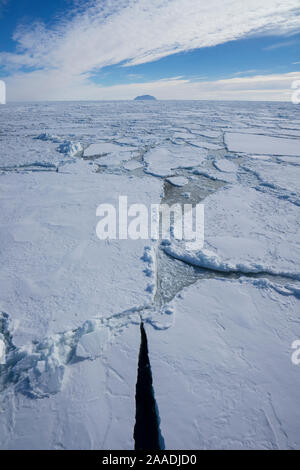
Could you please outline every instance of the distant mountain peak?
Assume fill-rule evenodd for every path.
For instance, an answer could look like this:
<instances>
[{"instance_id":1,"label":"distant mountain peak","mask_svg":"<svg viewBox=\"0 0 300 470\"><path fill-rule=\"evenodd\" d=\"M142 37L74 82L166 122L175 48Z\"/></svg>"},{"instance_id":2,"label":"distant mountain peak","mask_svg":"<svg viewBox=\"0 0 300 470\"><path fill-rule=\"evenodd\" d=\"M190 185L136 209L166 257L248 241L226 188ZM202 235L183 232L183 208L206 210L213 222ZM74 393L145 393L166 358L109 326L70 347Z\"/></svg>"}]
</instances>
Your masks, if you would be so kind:
<instances>
[{"instance_id":1,"label":"distant mountain peak","mask_svg":"<svg viewBox=\"0 0 300 470\"><path fill-rule=\"evenodd\" d=\"M154 96L150 95L141 95L139 96L138 96L134 99L135 101L150 100L156 100L156 98Z\"/></svg>"}]
</instances>

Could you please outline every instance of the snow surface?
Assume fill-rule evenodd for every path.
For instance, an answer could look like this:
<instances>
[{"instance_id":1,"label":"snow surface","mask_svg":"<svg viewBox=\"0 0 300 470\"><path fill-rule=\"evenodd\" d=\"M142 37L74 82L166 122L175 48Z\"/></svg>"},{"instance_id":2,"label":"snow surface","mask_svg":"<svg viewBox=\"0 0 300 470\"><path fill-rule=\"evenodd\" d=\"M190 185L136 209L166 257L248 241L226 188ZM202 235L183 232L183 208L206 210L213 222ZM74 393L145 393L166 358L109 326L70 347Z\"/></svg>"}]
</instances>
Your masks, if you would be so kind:
<instances>
[{"instance_id":1,"label":"snow surface","mask_svg":"<svg viewBox=\"0 0 300 470\"><path fill-rule=\"evenodd\" d=\"M136 149L133 147L122 147L113 143L110 143L102 142L100 143L92 144L85 149L84 153L84 157L88 158L89 157L104 155L111 153L116 153L122 150L126 150L128 151Z\"/></svg>"},{"instance_id":2,"label":"snow surface","mask_svg":"<svg viewBox=\"0 0 300 470\"><path fill-rule=\"evenodd\" d=\"M190 168L199 165L204 159L206 155L206 151L202 149L198 149L190 147L186 148L184 152L181 147L178 148L174 145L170 146L158 147L150 150L145 154L144 159L147 165L147 172L155 176L162 176L160 177L172 176L173 172L172 170L179 168Z\"/></svg>"},{"instance_id":3,"label":"snow surface","mask_svg":"<svg viewBox=\"0 0 300 470\"><path fill-rule=\"evenodd\" d=\"M268 155L281 155L300 156L300 140L265 136L266 135L251 135L236 133L229 133L225 132L225 143L229 151L247 153L260 153Z\"/></svg>"},{"instance_id":4,"label":"snow surface","mask_svg":"<svg viewBox=\"0 0 300 470\"><path fill-rule=\"evenodd\" d=\"M209 142L201 141L196 140L198 141L193 141L193 145L198 146L196 147L201 147L210 150L220 150L224 148L224 146Z\"/></svg>"},{"instance_id":5,"label":"snow surface","mask_svg":"<svg viewBox=\"0 0 300 470\"><path fill-rule=\"evenodd\" d=\"M166 448L250 448L300 448L299 407L299 369L291 361L293 341L300 338L299 322L300 282L299 209L300 108L288 103L202 102L140 102L15 103L2 106L0 118L0 341L5 342L6 364L0 366L0 449L134 449L133 432L135 421L135 391L140 341L140 321L144 321L148 338L154 390ZM118 207L118 195L127 195L129 204L190 203L203 202L205 209L205 245L201 251L188 251L184 240L99 240L96 235L98 205L104 202Z\"/></svg>"},{"instance_id":6,"label":"snow surface","mask_svg":"<svg viewBox=\"0 0 300 470\"><path fill-rule=\"evenodd\" d=\"M112 153L102 157L96 161L101 165L106 166L119 166L124 162L128 162L133 156L131 152L127 151L122 151L118 153Z\"/></svg>"},{"instance_id":7,"label":"snow surface","mask_svg":"<svg viewBox=\"0 0 300 470\"><path fill-rule=\"evenodd\" d=\"M238 167L231 161L225 158L218 158L213 160L211 166L210 162L204 162L204 164L193 171L194 175L202 175L212 179L229 183L233 183L237 181L237 173Z\"/></svg>"},{"instance_id":8,"label":"snow surface","mask_svg":"<svg viewBox=\"0 0 300 470\"><path fill-rule=\"evenodd\" d=\"M224 159L218 159L214 161L214 166L219 170L223 172L230 173L235 173L237 169L236 165L232 162L228 160Z\"/></svg>"},{"instance_id":9,"label":"snow surface","mask_svg":"<svg viewBox=\"0 0 300 470\"><path fill-rule=\"evenodd\" d=\"M175 186L177 186L181 187L187 184L188 183L188 179L184 177L176 176L172 177L170 177L166 179L168 182Z\"/></svg>"},{"instance_id":10,"label":"snow surface","mask_svg":"<svg viewBox=\"0 0 300 470\"><path fill-rule=\"evenodd\" d=\"M300 167L298 166L279 164L275 162L256 162L255 164L251 163L243 165L244 168L251 171L256 175L260 182L260 184L276 189L280 190L284 190L287 196L287 193L291 193L299 198L298 200L300 205L300 187L299 183L300 179Z\"/></svg>"},{"instance_id":11,"label":"snow surface","mask_svg":"<svg viewBox=\"0 0 300 470\"><path fill-rule=\"evenodd\" d=\"M291 362L289 347L293 339L300 336L299 315L299 302L291 292L284 296L263 280L227 280L209 279L185 289L181 295L173 301L176 320L167 333L147 327L147 331L155 394L161 420L161 429L167 449L255 449L299 448L299 424L300 420L299 397L300 377L299 372Z\"/></svg>"},{"instance_id":12,"label":"snow surface","mask_svg":"<svg viewBox=\"0 0 300 470\"><path fill-rule=\"evenodd\" d=\"M128 170L133 170L141 168L143 168L143 165L139 162L135 160L132 160L125 163L124 164L124 168Z\"/></svg>"},{"instance_id":13,"label":"snow surface","mask_svg":"<svg viewBox=\"0 0 300 470\"><path fill-rule=\"evenodd\" d=\"M192 252L186 251L184 241L180 242L174 241L169 245L164 246L164 250L170 255L194 265L218 271L250 273L267 273L285 276L300 280L300 245L298 236L299 230L299 207L282 199L278 199L268 194L237 184L231 187L223 188L205 199L205 244L203 250Z\"/></svg>"},{"instance_id":14,"label":"snow surface","mask_svg":"<svg viewBox=\"0 0 300 470\"><path fill-rule=\"evenodd\" d=\"M280 161L296 165L300 165L300 159L297 157L293 157L287 156L285 157L279 157L279 161Z\"/></svg>"},{"instance_id":15,"label":"snow surface","mask_svg":"<svg viewBox=\"0 0 300 470\"><path fill-rule=\"evenodd\" d=\"M25 176L18 174L7 174L0 184L1 202L1 217L6 223L0 227L1 233L2 251L0 271L1 307L22 323L15 336L15 341L21 334L20 342L78 326L86 319L91 319L97 316L109 315L146 302L149 297L146 291L148 279L140 274L145 266L141 258L144 250L145 240L118 240L100 241L96 234L97 217L96 210L99 204L109 203L118 208L118 196L124 194L128 196L128 204L138 201L147 205L160 202L161 182L155 178L149 181L146 189L142 179L138 178L129 179L124 176L80 172L75 175L70 168L67 173L32 173ZM10 268L12 262L19 268L15 271ZM27 307L24 311L24 297Z\"/></svg>"}]
</instances>

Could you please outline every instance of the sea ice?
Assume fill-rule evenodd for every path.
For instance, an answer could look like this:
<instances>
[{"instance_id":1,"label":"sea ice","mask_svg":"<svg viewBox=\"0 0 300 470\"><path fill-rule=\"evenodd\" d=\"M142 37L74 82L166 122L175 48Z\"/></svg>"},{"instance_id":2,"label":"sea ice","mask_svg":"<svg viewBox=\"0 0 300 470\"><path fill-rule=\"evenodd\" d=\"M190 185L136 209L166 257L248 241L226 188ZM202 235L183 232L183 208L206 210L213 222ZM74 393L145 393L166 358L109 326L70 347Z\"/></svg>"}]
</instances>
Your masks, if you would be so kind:
<instances>
[{"instance_id":1,"label":"sea ice","mask_svg":"<svg viewBox=\"0 0 300 470\"><path fill-rule=\"evenodd\" d=\"M100 155L104 155L113 152L118 151L121 147L117 145L112 143L102 142L103 143L98 143L89 145L85 150L83 156L86 158Z\"/></svg>"},{"instance_id":2,"label":"sea ice","mask_svg":"<svg viewBox=\"0 0 300 470\"><path fill-rule=\"evenodd\" d=\"M299 448L299 375L291 360L291 343L300 336L298 316L300 293L299 208L298 169L300 126L299 108L290 103L182 102L156 102L149 113L149 103L109 102L10 103L1 108L0 163L1 226L0 301L0 340L5 343L5 364L0 366L0 449L134 449L133 434L136 413L135 391L140 343L140 323L142 318L147 331L155 397L167 448ZM205 196L205 247L197 251L186 250L185 241L172 240L161 245L154 240L97 239L97 205L104 203L118 207L119 195L128 195L128 203L157 204L169 194L163 194L164 181L154 176L188 179L185 188L168 187L170 199L196 203ZM224 157L223 136L230 152ZM225 181L226 186L210 179Z\"/></svg>"},{"instance_id":3,"label":"sea ice","mask_svg":"<svg viewBox=\"0 0 300 470\"><path fill-rule=\"evenodd\" d=\"M167 178L167 181L173 185L176 186L180 187L186 185L188 183L188 179L184 177L176 176L172 177Z\"/></svg>"},{"instance_id":4,"label":"sea ice","mask_svg":"<svg viewBox=\"0 0 300 470\"><path fill-rule=\"evenodd\" d=\"M132 160L124 163L123 167L130 171L141 168L144 166L141 163L136 160Z\"/></svg>"},{"instance_id":5,"label":"sea ice","mask_svg":"<svg viewBox=\"0 0 300 470\"><path fill-rule=\"evenodd\" d=\"M186 251L184 240L180 242L173 240L171 244L163 247L166 253L194 265L218 271L227 272L258 273L266 272L300 279L300 247L297 236L299 228L299 207L289 202L237 184L236 185L219 189L215 194L209 196L204 200L205 214L205 244L203 249L198 251Z\"/></svg>"},{"instance_id":6,"label":"sea ice","mask_svg":"<svg viewBox=\"0 0 300 470\"><path fill-rule=\"evenodd\" d=\"M174 172L172 170L179 168L191 168L199 165L205 158L207 154L206 150L203 149L183 146L178 147L174 145L173 146L157 147L148 151L144 156L144 160L147 165L146 172L157 176L163 177L172 176Z\"/></svg>"},{"instance_id":7,"label":"sea ice","mask_svg":"<svg viewBox=\"0 0 300 470\"><path fill-rule=\"evenodd\" d=\"M15 337L21 343L25 341L78 326L84 319L113 314L139 304L146 302L150 295L146 290L148 282L143 273L144 265L141 259L146 241L141 239L137 240L98 240L96 233L96 228L99 218L95 215L98 204L109 203L118 210L119 195L128 195L128 203L143 203L148 207L152 203L159 203L163 183L155 178L148 179L146 187L142 178L92 173L85 161L79 160L64 167L64 173L31 173L26 175L9 173L0 179L1 202L1 239L0 296L1 308L10 314L13 319L20 318L20 326Z\"/></svg>"},{"instance_id":8,"label":"sea ice","mask_svg":"<svg viewBox=\"0 0 300 470\"><path fill-rule=\"evenodd\" d=\"M259 153L267 155L280 155L300 156L300 140L272 137L264 135L260 135L240 133L226 132L225 135L225 143L229 151L236 152L240 152L248 154L257 154Z\"/></svg>"},{"instance_id":9,"label":"sea ice","mask_svg":"<svg viewBox=\"0 0 300 470\"><path fill-rule=\"evenodd\" d=\"M237 166L232 162L226 159L216 159L214 162L214 166L219 170L226 173L235 173L237 170Z\"/></svg>"},{"instance_id":10,"label":"sea ice","mask_svg":"<svg viewBox=\"0 0 300 470\"><path fill-rule=\"evenodd\" d=\"M273 188L278 189L282 198L286 198L288 193L292 193L298 196L298 200L300 205L300 189L299 185L300 177L300 166L288 165L285 163L259 161L244 163L243 167L253 172L257 177L262 185Z\"/></svg>"},{"instance_id":11,"label":"sea ice","mask_svg":"<svg viewBox=\"0 0 300 470\"><path fill-rule=\"evenodd\" d=\"M295 165L300 165L300 158L298 157L293 157L287 156L285 157L280 157L278 158L279 160L280 161L288 163Z\"/></svg>"},{"instance_id":12,"label":"sea ice","mask_svg":"<svg viewBox=\"0 0 300 470\"><path fill-rule=\"evenodd\" d=\"M300 414L298 392L300 385L300 375L291 361L291 344L294 338L300 338L299 313L299 300L291 293L282 295L267 282L260 280L231 280L207 279L187 288L172 303L177 319L168 331L157 331L146 325L154 388L160 419L160 427L167 449L280 449L299 448L300 444L299 428Z\"/></svg>"}]
</instances>

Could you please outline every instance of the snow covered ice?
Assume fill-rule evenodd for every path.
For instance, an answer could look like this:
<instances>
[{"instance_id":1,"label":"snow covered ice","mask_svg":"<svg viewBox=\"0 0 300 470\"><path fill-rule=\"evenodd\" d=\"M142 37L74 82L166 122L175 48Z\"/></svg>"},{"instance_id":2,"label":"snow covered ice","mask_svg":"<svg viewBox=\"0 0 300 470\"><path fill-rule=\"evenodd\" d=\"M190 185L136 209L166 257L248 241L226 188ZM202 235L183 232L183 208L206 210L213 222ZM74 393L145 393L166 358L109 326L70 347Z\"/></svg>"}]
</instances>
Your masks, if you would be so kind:
<instances>
[{"instance_id":1,"label":"snow covered ice","mask_svg":"<svg viewBox=\"0 0 300 470\"><path fill-rule=\"evenodd\" d=\"M300 269L299 218L300 109L292 104L209 102L123 102L8 104L0 109L0 187L1 201L0 224L0 339L5 347L5 363L0 364L0 449L134 449L135 403L141 320L145 326L161 433L167 449L300 448L300 424L299 407L300 369L291 362L293 340L300 339ZM96 208L102 203L117 205L120 194L127 196L129 204L205 204L205 243L202 250L188 251L184 240L127 239L98 240Z\"/></svg>"},{"instance_id":2,"label":"snow covered ice","mask_svg":"<svg viewBox=\"0 0 300 470\"><path fill-rule=\"evenodd\" d=\"M172 177L167 178L167 181L172 184L172 185L181 187L182 186L186 185L188 183L188 179L184 177L176 176Z\"/></svg>"},{"instance_id":3,"label":"snow covered ice","mask_svg":"<svg viewBox=\"0 0 300 470\"><path fill-rule=\"evenodd\" d=\"M300 156L300 149L299 140L265 136L265 135L230 133L225 132L225 143L229 151L246 153L260 153L272 155L283 155Z\"/></svg>"},{"instance_id":4,"label":"snow covered ice","mask_svg":"<svg viewBox=\"0 0 300 470\"><path fill-rule=\"evenodd\" d=\"M201 448L244 449L258 448L263 449L299 447L299 427L300 413L297 405L300 377L290 360L288 346L292 338L300 335L299 320L299 302L292 293L282 295L267 283L245 279L233 280L207 279L188 288L174 301L176 320L173 326L166 332L147 328L149 347L157 404L160 411L161 429L165 439L166 448L173 449Z\"/></svg>"}]
</instances>

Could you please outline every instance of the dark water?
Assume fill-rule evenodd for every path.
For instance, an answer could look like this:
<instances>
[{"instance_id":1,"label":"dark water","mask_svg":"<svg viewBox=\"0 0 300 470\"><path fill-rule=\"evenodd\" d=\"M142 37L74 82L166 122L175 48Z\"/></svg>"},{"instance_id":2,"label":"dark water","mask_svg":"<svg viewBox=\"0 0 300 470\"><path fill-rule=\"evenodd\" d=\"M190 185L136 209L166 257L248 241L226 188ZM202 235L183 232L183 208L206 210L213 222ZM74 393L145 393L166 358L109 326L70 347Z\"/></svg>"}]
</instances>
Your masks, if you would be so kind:
<instances>
[{"instance_id":1,"label":"dark water","mask_svg":"<svg viewBox=\"0 0 300 470\"><path fill-rule=\"evenodd\" d=\"M136 421L134 429L135 450L159 450L164 449L164 442L159 429L159 419L158 410L154 396L151 367L149 359L147 338L143 323L141 323L141 343L139 355L138 374L136 388Z\"/></svg>"}]
</instances>

